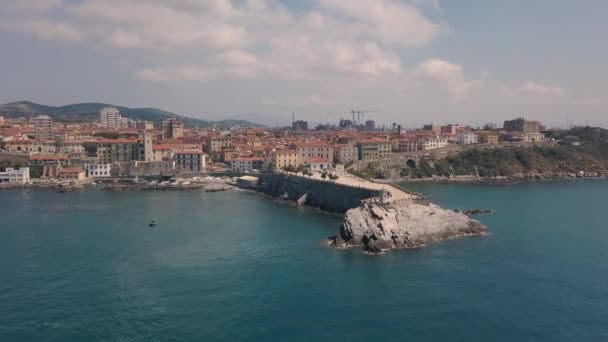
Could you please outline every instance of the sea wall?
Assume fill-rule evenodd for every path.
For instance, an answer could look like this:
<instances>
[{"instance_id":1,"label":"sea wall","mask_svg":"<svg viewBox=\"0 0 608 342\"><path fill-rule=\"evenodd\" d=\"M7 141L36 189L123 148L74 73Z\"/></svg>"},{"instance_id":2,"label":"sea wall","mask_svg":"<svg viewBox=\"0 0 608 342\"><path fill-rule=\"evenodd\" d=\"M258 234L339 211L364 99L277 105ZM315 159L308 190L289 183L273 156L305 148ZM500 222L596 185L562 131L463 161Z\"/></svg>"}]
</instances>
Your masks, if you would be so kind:
<instances>
[{"instance_id":1,"label":"sea wall","mask_svg":"<svg viewBox=\"0 0 608 342\"><path fill-rule=\"evenodd\" d=\"M380 191L344 185L329 181L321 181L299 176L274 173L260 175L260 191L276 196L280 196L288 200L297 201L306 195L304 204L335 212L344 213L350 209L360 206L362 200L374 197L380 196Z\"/></svg>"}]
</instances>

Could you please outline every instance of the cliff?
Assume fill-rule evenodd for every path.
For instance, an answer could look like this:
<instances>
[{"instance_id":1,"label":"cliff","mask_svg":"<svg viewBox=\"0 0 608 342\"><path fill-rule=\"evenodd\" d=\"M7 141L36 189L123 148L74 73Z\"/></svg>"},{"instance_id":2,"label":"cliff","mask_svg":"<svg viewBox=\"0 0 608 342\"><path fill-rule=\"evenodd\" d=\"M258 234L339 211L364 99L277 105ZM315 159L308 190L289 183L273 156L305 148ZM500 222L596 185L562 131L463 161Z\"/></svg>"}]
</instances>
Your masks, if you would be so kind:
<instances>
[{"instance_id":1,"label":"cliff","mask_svg":"<svg viewBox=\"0 0 608 342\"><path fill-rule=\"evenodd\" d=\"M487 228L479 222L470 218L462 213L445 210L433 204L427 205L412 203L401 203L397 205L365 204L359 207L351 209L346 212L345 217L338 234L333 240L336 247L362 246L364 250L373 253L379 253L385 250L399 248L411 248L420 247L439 242L447 239L464 236L483 235L487 234Z\"/></svg>"}]
</instances>

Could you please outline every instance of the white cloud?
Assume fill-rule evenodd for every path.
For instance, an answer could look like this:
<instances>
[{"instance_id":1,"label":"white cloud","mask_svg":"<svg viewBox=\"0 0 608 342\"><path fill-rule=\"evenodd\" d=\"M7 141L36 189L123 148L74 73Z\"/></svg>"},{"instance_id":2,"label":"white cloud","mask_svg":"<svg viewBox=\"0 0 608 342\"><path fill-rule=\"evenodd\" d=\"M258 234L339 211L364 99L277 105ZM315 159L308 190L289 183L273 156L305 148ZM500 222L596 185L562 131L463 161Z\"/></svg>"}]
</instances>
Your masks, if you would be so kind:
<instances>
[{"instance_id":1,"label":"white cloud","mask_svg":"<svg viewBox=\"0 0 608 342\"><path fill-rule=\"evenodd\" d=\"M416 70L416 74L430 78L436 81L449 93L450 97L453 101L457 101L464 100L473 90L478 89L483 85L483 81L479 80L467 80L465 77L460 65L451 63L440 59L434 58L435 59L430 59L419 64Z\"/></svg>"},{"instance_id":2,"label":"white cloud","mask_svg":"<svg viewBox=\"0 0 608 342\"><path fill-rule=\"evenodd\" d=\"M548 86L537 83L536 82L528 81L519 88L520 91L524 93L555 96L560 96L564 94L563 88L556 86Z\"/></svg>"},{"instance_id":3,"label":"white cloud","mask_svg":"<svg viewBox=\"0 0 608 342\"><path fill-rule=\"evenodd\" d=\"M372 2L361 0L314 0L307 9L294 11L278 0L172 0L118 0L65 2L60 0L32 0L28 6L10 6L0 18L9 23L7 28L48 40L83 41L89 44L102 45L127 53L142 50L137 75L146 80L166 81L193 80L198 74L201 82L224 76L249 78L264 75L275 78L297 80L325 77L377 77L387 74L399 74L402 70L397 48L416 47L429 43L440 33L440 25L427 18L418 7L419 1L376 0Z\"/></svg>"}]
</instances>

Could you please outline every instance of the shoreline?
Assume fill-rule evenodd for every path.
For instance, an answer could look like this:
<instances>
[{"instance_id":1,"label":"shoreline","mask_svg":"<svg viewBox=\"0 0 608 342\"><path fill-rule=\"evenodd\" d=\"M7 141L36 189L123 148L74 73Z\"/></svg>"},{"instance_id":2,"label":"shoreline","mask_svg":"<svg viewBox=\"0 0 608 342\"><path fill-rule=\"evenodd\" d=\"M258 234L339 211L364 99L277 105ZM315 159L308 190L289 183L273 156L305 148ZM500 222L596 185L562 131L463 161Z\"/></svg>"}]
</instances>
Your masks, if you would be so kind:
<instances>
[{"instance_id":1,"label":"shoreline","mask_svg":"<svg viewBox=\"0 0 608 342\"><path fill-rule=\"evenodd\" d=\"M524 184L555 181L574 180L608 180L608 174L605 173L601 174L595 174L579 176L575 174L568 175L564 174L557 175L553 174L537 174L487 178L473 176L439 177L417 178L409 178L377 179L372 179L373 182L382 183L402 183L411 184L422 183L445 184L467 184L490 185L507 185Z\"/></svg>"}]
</instances>

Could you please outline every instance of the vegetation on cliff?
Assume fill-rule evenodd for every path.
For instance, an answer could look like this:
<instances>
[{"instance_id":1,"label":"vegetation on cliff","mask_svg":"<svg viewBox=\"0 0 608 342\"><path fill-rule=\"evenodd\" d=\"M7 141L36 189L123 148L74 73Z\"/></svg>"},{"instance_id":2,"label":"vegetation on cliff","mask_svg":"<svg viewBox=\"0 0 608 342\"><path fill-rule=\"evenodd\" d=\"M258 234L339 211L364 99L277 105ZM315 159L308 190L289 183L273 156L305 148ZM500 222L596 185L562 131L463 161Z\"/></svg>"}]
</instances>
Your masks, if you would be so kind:
<instances>
[{"instance_id":1,"label":"vegetation on cliff","mask_svg":"<svg viewBox=\"0 0 608 342\"><path fill-rule=\"evenodd\" d=\"M366 178L394 178L398 177L423 178L438 176L448 177L466 175L478 175L482 177L509 177L517 175L546 174L571 174L583 171L587 173L605 173L608 169L608 131L603 129L590 127L576 127L571 130L552 134L551 138L556 140L557 144L547 145L521 146L506 146L495 148L481 148L464 151L441 158L430 156L424 157L415 162L411 160L403 164L388 167L380 163L371 163L368 168L354 172L358 176ZM575 145L569 141L576 141Z\"/></svg>"}]
</instances>

